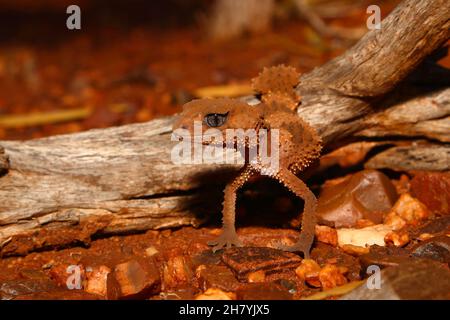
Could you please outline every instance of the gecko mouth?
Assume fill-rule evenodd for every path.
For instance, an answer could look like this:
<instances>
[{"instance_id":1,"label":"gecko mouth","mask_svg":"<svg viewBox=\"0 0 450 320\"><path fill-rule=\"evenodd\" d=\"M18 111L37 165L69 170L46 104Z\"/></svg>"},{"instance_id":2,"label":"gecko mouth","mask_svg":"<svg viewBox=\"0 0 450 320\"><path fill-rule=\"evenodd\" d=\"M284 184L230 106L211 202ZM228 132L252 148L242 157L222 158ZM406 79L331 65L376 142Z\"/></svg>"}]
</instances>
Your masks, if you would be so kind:
<instances>
[{"instance_id":1,"label":"gecko mouth","mask_svg":"<svg viewBox=\"0 0 450 320\"><path fill-rule=\"evenodd\" d=\"M190 143L199 144L206 146L212 146L225 148L229 148L237 150L243 147L247 148L257 146L257 142L247 137L242 138L242 137L235 136L231 139L233 140L220 138L216 140L217 135L208 135L202 134L204 135L195 135L189 136ZM172 133L175 139L181 142L186 138L185 136L178 134L175 131Z\"/></svg>"},{"instance_id":2,"label":"gecko mouth","mask_svg":"<svg viewBox=\"0 0 450 320\"><path fill-rule=\"evenodd\" d=\"M247 150L254 147L257 147L257 144L249 143L248 139L245 141L235 138L231 141L206 141L202 142L202 145L216 147L226 149L231 149L235 151L236 152Z\"/></svg>"}]
</instances>

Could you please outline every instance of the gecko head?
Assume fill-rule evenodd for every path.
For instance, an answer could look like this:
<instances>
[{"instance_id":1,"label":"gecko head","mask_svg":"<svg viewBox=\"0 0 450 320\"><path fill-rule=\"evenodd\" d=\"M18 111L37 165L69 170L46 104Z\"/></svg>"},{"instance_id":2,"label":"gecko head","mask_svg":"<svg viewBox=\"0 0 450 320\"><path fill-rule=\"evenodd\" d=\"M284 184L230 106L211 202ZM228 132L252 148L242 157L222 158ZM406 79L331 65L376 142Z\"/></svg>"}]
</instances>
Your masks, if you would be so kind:
<instances>
[{"instance_id":1,"label":"gecko head","mask_svg":"<svg viewBox=\"0 0 450 320\"><path fill-rule=\"evenodd\" d=\"M260 107L251 106L244 102L236 99L224 98L218 98L214 99L198 99L187 103L183 106L183 110L173 125L173 130L180 129L188 130L192 136L196 133L193 126L201 124L202 132L204 138L203 143L206 144L210 143L205 137L211 130L207 129L214 129L219 130L224 136L227 129L255 129L256 125L261 118Z\"/></svg>"}]
</instances>

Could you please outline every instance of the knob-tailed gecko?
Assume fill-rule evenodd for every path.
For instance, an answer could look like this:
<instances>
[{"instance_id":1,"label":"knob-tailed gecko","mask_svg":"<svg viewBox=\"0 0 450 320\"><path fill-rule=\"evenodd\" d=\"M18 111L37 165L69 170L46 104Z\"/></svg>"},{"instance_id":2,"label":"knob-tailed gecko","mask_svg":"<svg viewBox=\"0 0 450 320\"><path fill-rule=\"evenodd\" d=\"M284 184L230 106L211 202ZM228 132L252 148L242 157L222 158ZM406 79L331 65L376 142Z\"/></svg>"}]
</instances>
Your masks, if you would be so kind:
<instances>
[{"instance_id":1,"label":"knob-tailed gecko","mask_svg":"<svg viewBox=\"0 0 450 320\"><path fill-rule=\"evenodd\" d=\"M312 127L298 116L297 109L301 100L295 89L299 82L299 75L294 68L281 65L275 67L265 68L260 75L252 80L252 87L262 103L252 106L238 99L223 98L194 100L185 104L179 118L174 125L174 129L181 128L187 129L192 133L194 129L194 121L201 121L203 129L214 128L221 130L224 134L227 129L253 129L258 133L262 128L269 132L277 129L279 134L278 147L279 165L275 170L268 168L266 163L262 163L259 155L252 159L249 158L249 149L260 147L259 142L247 138L243 139L235 135L233 148L240 146L246 150L245 163L238 176L226 186L224 192L222 233L212 244L214 250L234 245L243 246L236 233L235 224L236 193L248 180L252 175L264 173L277 180L299 197L304 200L304 206L300 238L293 246L278 245L279 249L303 253L305 258L309 258L309 253L314 237L316 221L315 213L317 200L314 195L303 181L295 175L303 170L314 160L320 156L322 145L320 137ZM215 142L205 139L201 142L207 145ZM221 141L219 145L224 148L231 146Z\"/></svg>"}]
</instances>

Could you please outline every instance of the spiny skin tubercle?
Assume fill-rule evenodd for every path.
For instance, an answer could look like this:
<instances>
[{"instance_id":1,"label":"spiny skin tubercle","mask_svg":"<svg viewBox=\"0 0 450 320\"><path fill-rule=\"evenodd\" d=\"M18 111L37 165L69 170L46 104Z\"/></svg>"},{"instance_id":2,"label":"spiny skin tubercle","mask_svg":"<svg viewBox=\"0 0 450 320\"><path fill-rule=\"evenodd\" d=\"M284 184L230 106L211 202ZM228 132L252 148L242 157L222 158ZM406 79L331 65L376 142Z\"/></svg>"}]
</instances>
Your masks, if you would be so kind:
<instances>
[{"instance_id":1,"label":"spiny skin tubercle","mask_svg":"<svg viewBox=\"0 0 450 320\"><path fill-rule=\"evenodd\" d=\"M193 100L185 105L178 121L174 124L174 128L187 128L192 134L194 121L202 121L205 130L208 129L204 119L207 114L227 114L227 118L224 124L217 128L224 133L226 129L253 129L257 131L263 128L268 130L279 129L279 170L269 175L280 182L292 192L305 200L301 232L299 241L291 247L279 246L282 250L303 252L305 257L309 257L309 252L313 241L316 221L315 214L317 200L314 195L304 183L295 174L305 169L311 162L319 157L322 146L321 140L315 130L297 115L297 108L300 102L300 98L293 88L298 84L299 75L294 68L282 66L265 68L261 74L252 81L254 91L261 96L262 103L255 106L251 106L239 100L226 98ZM249 163L247 158L245 164L237 178L226 186L224 191L223 214L223 231L215 243L214 250L235 245L243 245L236 235L235 226L236 191L245 184L251 176L260 173L262 169L261 165Z\"/></svg>"}]
</instances>

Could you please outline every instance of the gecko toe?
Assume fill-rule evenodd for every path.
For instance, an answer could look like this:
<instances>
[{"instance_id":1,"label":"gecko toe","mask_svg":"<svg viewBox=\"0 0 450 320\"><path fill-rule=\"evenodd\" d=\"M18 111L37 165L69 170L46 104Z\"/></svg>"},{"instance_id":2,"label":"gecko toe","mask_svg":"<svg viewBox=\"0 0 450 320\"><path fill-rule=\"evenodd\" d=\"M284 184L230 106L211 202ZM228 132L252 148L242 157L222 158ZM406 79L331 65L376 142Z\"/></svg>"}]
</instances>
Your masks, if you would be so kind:
<instances>
[{"instance_id":1,"label":"gecko toe","mask_svg":"<svg viewBox=\"0 0 450 320\"><path fill-rule=\"evenodd\" d=\"M216 240L210 241L209 240L208 245L213 246L212 251L215 252L218 250L225 248L231 248L232 246L241 247L243 246L243 244L237 236L238 235L234 234L222 233Z\"/></svg>"},{"instance_id":2,"label":"gecko toe","mask_svg":"<svg viewBox=\"0 0 450 320\"><path fill-rule=\"evenodd\" d=\"M305 259L309 259L310 255L309 253L310 251L310 245L306 245L302 243L296 243L295 245L289 246L280 244L276 246L276 249L289 252L298 252L303 253L303 255Z\"/></svg>"}]
</instances>

